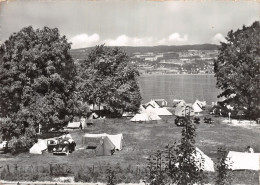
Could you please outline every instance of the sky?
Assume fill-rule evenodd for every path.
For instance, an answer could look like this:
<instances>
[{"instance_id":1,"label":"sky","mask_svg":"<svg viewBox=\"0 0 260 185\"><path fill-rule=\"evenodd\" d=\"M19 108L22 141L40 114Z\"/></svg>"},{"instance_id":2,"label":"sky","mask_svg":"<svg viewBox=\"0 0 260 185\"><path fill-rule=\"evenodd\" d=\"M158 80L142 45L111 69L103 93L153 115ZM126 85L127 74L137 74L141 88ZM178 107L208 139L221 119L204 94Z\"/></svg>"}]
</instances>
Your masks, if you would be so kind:
<instances>
[{"instance_id":1,"label":"sky","mask_svg":"<svg viewBox=\"0 0 260 185\"><path fill-rule=\"evenodd\" d=\"M104 43L110 46L141 46L172 45L203 44L205 43L218 44L225 41L225 37L230 30L236 30L240 28L244 25L249 26L255 21L260 19L260 2L252 1L203 0L197 1L168 1L128 0L37 0L28 0L24 1L15 0L4 2L0 2L0 38L1 42L7 40L12 33L17 32L22 28L31 25L36 29L46 26L59 29L61 35L65 35L72 44L72 48L80 48L93 46Z\"/></svg>"}]
</instances>

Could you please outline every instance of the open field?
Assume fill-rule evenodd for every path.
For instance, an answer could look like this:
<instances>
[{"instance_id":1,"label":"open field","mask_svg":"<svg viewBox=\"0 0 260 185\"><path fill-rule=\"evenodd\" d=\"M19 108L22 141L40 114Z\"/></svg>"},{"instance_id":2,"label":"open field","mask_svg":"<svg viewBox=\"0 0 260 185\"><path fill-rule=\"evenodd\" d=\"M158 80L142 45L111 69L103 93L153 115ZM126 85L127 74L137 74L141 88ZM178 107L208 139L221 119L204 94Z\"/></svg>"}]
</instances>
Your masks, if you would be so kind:
<instances>
[{"instance_id":1,"label":"open field","mask_svg":"<svg viewBox=\"0 0 260 185\"><path fill-rule=\"evenodd\" d=\"M162 149L167 145L180 140L182 127L177 127L174 123L174 117L163 117L162 121L147 123L134 123L127 119L116 119L96 120L95 125L84 130L75 130L70 132L77 144L76 151L68 156L55 156L50 153L45 153L42 155L33 155L28 153L24 153L14 156L10 154L1 154L0 163L0 167L5 167L6 165L15 166L45 166L48 168L49 164L66 164L71 167L73 171L86 167L100 167L107 166L109 164L113 166L119 163L122 168L126 168L130 165L134 167L142 168L146 166L147 162L147 157L158 149ZM223 122L223 118L212 118L215 119L215 123L211 125L202 123L197 126L196 146L202 150L207 155L212 158L214 162L217 160L217 148L225 145L228 150L243 152L248 145L252 146L256 152L260 152L260 128L257 124L253 128L230 125ZM86 148L82 143L82 135L85 133L104 133L113 134L123 133L125 144L122 151L116 151L113 156L95 156L93 151L84 149ZM258 172L250 171L233 172L235 179L234 183L245 184L258 184ZM209 182L213 182L213 174L210 174Z\"/></svg>"}]
</instances>

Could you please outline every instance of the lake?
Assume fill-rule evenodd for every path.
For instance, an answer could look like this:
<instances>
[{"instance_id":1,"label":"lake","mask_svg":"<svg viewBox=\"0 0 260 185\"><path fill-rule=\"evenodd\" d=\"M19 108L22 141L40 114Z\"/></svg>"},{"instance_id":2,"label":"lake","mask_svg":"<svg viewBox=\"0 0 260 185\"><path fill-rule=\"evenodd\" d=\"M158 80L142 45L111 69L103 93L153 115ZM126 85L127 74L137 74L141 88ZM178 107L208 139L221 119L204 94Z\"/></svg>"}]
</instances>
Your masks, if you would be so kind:
<instances>
[{"instance_id":1,"label":"lake","mask_svg":"<svg viewBox=\"0 0 260 185\"><path fill-rule=\"evenodd\" d=\"M173 105L172 104L173 99L184 99L188 103L193 103L197 99L202 101L206 101L210 105L218 100L217 96L221 91L216 88L216 79L213 74L209 74L187 75L188 74L161 75L155 74L157 75L143 75L139 77L139 81L141 93L143 100L142 102L145 103L153 99L166 99L169 105Z\"/></svg>"}]
</instances>

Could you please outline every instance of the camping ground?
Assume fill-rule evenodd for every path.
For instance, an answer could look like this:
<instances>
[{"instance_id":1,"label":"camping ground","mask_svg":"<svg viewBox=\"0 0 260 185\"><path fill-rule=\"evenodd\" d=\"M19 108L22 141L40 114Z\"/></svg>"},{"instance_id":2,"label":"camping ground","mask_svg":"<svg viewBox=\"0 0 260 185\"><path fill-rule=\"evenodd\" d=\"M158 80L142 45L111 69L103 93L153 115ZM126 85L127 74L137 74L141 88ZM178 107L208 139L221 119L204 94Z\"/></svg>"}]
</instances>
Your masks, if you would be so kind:
<instances>
[{"instance_id":1,"label":"camping ground","mask_svg":"<svg viewBox=\"0 0 260 185\"><path fill-rule=\"evenodd\" d=\"M177 127L174 123L174 116L169 116L160 121L147 123L135 123L125 118L115 119L95 120L95 124L83 130L72 130L70 133L77 144L75 152L67 156L55 156L50 153L45 153L42 155L35 155L27 153L24 153L14 156L10 154L1 154L0 163L0 171L8 165L11 169L15 166L21 167L36 166L49 168L49 164L65 164L69 166L73 172L77 171L83 168L104 168L109 165L113 166L118 165L123 169L131 166L135 169L137 167L141 169L147 165L147 159L149 155L161 149L164 149L166 145L180 140L182 127ZM216 121L212 124L206 124L201 121L197 128L196 146L200 149L207 155L212 158L215 163L217 160L217 148L219 147L226 146L227 150L238 151L243 152L248 145L252 146L256 152L260 152L260 142L259 131L260 126L256 125L252 127L243 127L231 125L224 122L224 118L214 117L212 118ZM123 150L115 152L115 154L111 156L95 156L93 151L84 149L86 148L82 143L82 135L86 133L104 133L115 134L122 133L124 138L124 143ZM233 173L233 180L234 184L258 184L258 172L254 171L237 171ZM214 182L214 174L209 174L209 182Z\"/></svg>"}]
</instances>

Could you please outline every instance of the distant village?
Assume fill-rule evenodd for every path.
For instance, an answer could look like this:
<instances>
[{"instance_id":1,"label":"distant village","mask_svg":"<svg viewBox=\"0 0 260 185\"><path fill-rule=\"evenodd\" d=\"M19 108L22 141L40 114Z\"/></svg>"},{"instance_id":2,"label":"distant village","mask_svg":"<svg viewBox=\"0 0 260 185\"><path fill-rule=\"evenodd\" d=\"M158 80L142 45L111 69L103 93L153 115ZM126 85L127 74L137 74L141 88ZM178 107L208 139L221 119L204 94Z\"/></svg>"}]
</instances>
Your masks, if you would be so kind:
<instances>
[{"instance_id":1,"label":"distant village","mask_svg":"<svg viewBox=\"0 0 260 185\"><path fill-rule=\"evenodd\" d=\"M214 73L214 68L213 66L214 60L217 56L218 50L184 50L183 51L169 52L161 53L149 52L145 53L137 52L133 53L131 57L132 63L136 64L141 74L156 74L154 73L163 74L210 74Z\"/></svg>"}]
</instances>

